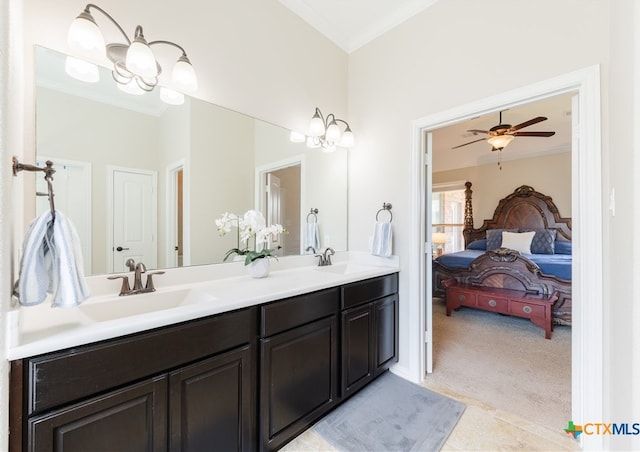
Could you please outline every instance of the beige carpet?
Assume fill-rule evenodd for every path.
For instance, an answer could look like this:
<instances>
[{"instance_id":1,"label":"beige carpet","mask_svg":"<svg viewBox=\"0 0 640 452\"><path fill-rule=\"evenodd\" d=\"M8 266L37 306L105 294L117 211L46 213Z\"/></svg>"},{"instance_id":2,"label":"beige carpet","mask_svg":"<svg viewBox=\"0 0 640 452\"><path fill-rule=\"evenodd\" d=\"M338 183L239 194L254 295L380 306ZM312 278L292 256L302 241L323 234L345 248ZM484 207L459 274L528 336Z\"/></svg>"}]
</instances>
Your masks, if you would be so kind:
<instances>
[{"instance_id":1,"label":"beige carpet","mask_svg":"<svg viewBox=\"0 0 640 452\"><path fill-rule=\"evenodd\" d=\"M441 386L461 395L475 399L491 407L513 413L529 421L560 431L565 427L570 419L571 407L571 327L555 326L551 340L544 339L544 331L527 320L466 308L452 312L451 317L446 317L444 302L440 299L433 298L434 359L433 366L434 372L427 377L426 387Z\"/></svg>"}]
</instances>

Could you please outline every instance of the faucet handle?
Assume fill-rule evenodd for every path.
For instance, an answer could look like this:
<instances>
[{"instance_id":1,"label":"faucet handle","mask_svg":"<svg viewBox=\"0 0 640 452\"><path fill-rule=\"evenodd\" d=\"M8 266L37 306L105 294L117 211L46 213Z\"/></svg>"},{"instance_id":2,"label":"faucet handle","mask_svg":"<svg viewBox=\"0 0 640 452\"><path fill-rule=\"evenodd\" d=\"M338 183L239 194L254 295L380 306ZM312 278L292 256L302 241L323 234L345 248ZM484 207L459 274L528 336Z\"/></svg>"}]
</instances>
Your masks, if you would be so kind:
<instances>
[{"instance_id":1,"label":"faucet handle","mask_svg":"<svg viewBox=\"0 0 640 452\"><path fill-rule=\"evenodd\" d=\"M155 275L161 275L165 273L164 271L155 271L157 272L152 272L147 274L147 278L146 283L145 290L150 291L155 291L155 288L153 282L152 276Z\"/></svg>"},{"instance_id":2,"label":"faucet handle","mask_svg":"<svg viewBox=\"0 0 640 452\"><path fill-rule=\"evenodd\" d=\"M127 275L121 275L117 276L113 275L115 276L110 276L106 278L110 280L122 279L122 283L120 291L119 296L121 296L125 295L131 291L129 283L129 279Z\"/></svg>"}]
</instances>

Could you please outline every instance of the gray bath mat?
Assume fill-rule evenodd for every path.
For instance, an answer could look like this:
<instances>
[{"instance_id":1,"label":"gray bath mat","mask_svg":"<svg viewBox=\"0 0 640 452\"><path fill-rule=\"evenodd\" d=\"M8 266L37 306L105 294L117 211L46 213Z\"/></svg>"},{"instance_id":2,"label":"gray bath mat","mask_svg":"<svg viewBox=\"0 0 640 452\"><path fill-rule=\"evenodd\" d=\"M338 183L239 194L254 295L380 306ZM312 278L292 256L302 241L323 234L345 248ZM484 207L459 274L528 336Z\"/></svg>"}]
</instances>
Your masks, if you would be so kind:
<instances>
[{"instance_id":1,"label":"gray bath mat","mask_svg":"<svg viewBox=\"0 0 640 452\"><path fill-rule=\"evenodd\" d=\"M386 372L324 418L313 427L325 440L340 451L436 451L441 448L461 416L465 408L464 404L441 395L396 376L390 372Z\"/></svg>"}]
</instances>

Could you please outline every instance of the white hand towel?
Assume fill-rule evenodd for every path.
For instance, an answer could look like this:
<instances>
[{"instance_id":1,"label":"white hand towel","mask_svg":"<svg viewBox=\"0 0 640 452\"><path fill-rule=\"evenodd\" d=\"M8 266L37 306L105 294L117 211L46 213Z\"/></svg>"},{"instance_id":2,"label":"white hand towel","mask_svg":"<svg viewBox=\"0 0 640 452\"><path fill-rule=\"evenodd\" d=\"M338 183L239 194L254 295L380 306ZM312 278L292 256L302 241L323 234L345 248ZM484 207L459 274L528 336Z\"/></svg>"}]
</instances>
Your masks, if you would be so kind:
<instances>
[{"instance_id":1,"label":"white hand towel","mask_svg":"<svg viewBox=\"0 0 640 452\"><path fill-rule=\"evenodd\" d=\"M21 304L27 306L42 303L45 299L48 293L52 294L52 307L65 307L76 306L89 297L89 292L84 279L83 264L79 238L73 225L64 215L57 211L53 223L51 212L47 211L31 223L24 238L20 268L20 276L15 285L14 293L18 298Z\"/></svg>"},{"instance_id":2,"label":"white hand towel","mask_svg":"<svg viewBox=\"0 0 640 452\"><path fill-rule=\"evenodd\" d=\"M384 257L390 257L392 253L392 234L391 223L387 222L384 223L380 222L375 222L372 246L372 255Z\"/></svg>"},{"instance_id":3,"label":"white hand towel","mask_svg":"<svg viewBox=\"0 0 640 452\"><path fill-rule=\"evenodd\" d=\"M307 223L306 228L305 249L311 246L316 252L320 250L320 246L318 226L316 222Z\"/></svg>"}]
</instances>

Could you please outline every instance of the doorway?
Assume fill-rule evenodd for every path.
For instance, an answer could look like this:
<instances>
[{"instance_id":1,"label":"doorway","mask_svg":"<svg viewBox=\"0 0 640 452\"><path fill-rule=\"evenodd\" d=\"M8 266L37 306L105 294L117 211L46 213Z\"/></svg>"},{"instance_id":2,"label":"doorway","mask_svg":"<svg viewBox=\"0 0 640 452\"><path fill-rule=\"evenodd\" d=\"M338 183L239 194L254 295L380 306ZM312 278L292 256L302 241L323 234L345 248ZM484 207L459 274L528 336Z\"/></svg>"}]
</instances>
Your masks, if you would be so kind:
<instances>
[{"instance_id":1,"label":"doorway","mask_svg":"<svg viewBox=\"0 0 640 452\"><path fill-rule=\"evenodd\" d=\"M599 66L594 66L420 119L413 122L412 185L412 254L410 260L410 280L419 282L409 288L412 305L411 328L419 339L419 354L414 358L417 362L417 381L422 381L427 372L432 371L432 311L431 288L431 261L425 257L432 247L430 214L427 208L428 198L426 194L432 192L432 151L430 131L481 115L565 93L576 92L580 104L573 114L580 118L574 136L578 137L572 156L572 214L575 226L573 237L574 256L573 277L573 299L581 301L573 305L572 348L572 420L577 423L603 417L603 328L600 320L602 316L602 207L600 116L600 93ZM602 448L602 437L594 436L582 439L584 448Z\"/></svg>"},{"instance_id":2,"label":"doorway","mask_svg":"<svg viewBox=\"0 0 640 452\"><path fill-rule=\"evenodd\" d=\"M186 173L184 160L180 160L170 165L166 169L166 191L167 195L166 216L166 235L165 239L166 263L166 267L181 267L189 265L188 258L188 254L185 245L187 241L187 229L188 220L186 216L186 208L187 204L186 193Z\"/></svg>"}]
</instances>

